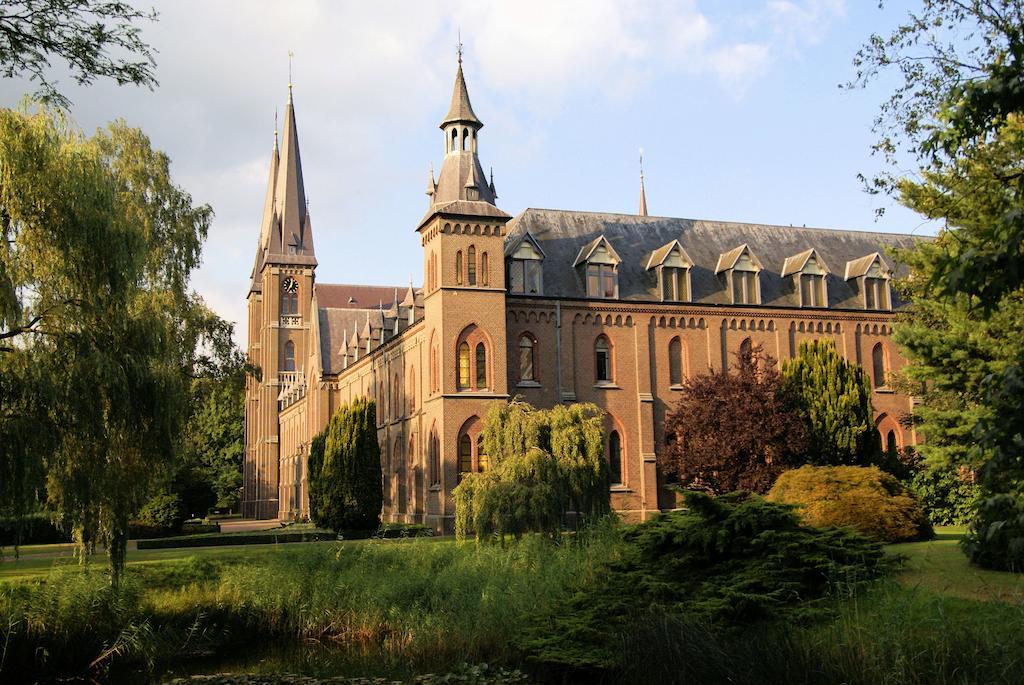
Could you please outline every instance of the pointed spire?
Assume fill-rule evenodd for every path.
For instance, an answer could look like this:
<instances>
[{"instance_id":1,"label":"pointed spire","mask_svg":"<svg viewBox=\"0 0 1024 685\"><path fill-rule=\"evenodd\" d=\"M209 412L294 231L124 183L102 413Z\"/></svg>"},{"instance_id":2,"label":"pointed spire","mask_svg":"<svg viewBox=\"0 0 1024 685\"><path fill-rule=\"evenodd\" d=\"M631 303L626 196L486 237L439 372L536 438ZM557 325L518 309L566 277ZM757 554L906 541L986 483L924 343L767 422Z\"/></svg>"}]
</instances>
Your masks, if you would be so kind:
<instances>
[{"instance_id":1,"label":"pointed spire","mask_svg":"<svg viewBox=\"0 0 1024 685\"><path fill-rule=\"evenodd\" d=\"M490 167L490 177L489 188L491 193L496 200L497 196L494 180L493 167Z\"/></svg>"},{"instance_id":2,"label":"pointed spire","mask_svg":"<svg viewBox=\"0 0 1024 685\"><path fill-rule=\"evenodd\" d=\"M428 196L432 196L435 194L437 187L435 180L433 166L431 162L428 179L428 183L426 193Z\"/></svg>"},{"instance_id":3,"label":"pointed spire","mask_svg":"<svg viewBox=\"0 0 1024 685\"><path fill-rule=\"evenodd\" d=\"M289 98L286 106L282 134L279 168L275 193L277 230L271 252L281 255L297 255L313 257L314 253L311 231L307 215L308 204L305 193L294 106L289 83Z\"/></svg>"},{"instance_id":4,"label":"pointed spire","mask_svg":"<svg viewBox=\"0 0 1024 685\"><path fill-rule=\"evenodd\" d=\"M644 185L643 162L643 150L641 147L640 152L640 191L639 210L638 214L641 216L648 216L647 204Z\"/></svg>"},{"instance_id":5,"label":"pointed spire","mask_svg":"<svg viewBox=\"0 0 1024 685\"><path fill-rule=\"evenodd\" d=\"M462 69L462 52L460 43L458 54L458 66L449 111L440 125L442 129L450 123L467 123L478 129L483 127L483 123L479 120L473 111Z\"/></svg>"}]
</instances>

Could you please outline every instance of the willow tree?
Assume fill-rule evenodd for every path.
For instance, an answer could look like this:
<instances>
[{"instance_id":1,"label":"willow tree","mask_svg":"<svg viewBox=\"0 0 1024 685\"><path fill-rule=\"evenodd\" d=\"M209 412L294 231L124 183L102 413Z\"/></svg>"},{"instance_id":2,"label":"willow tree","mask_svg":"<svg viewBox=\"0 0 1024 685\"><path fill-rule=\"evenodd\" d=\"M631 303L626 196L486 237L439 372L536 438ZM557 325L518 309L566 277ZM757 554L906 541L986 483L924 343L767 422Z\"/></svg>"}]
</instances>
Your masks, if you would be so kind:
<instances>
[{"instance_id":1,"label":"willow tree","mask_svg":"<svg viewBox=\"0 0 1024 685\"><path fill-rule=\"evenodd\" d=\"M874 461L876 449L870 383L864 370L858 365L850 363L839 354L832 339L801 342L796 358L783 363L781 376L783 384L790 392L806 428L808 462L818 465L867 465Z\"/></svg>"},{"instance_id":2,"label":"willow tree","mask_svg":"<svg viewBox=\"0 0 1024 685\"><path fill-rule=\"evenodd\" d=\"M56 113L42 108L34 113L0 110L0 295L0 373L4 378L0 432L4 437L0 461L5 471L45 472L47 505L71 526L80 546L99 540L109 552L112 584L118 583L124 562L129 518L168 476L179 449L198 347L216 319L188 289L189 274L197 267L212 213L208 206L194 207L190 196L171 181L169 160L139 131L117 122L87 138ZM25 507L24 501L7 500L15 508Z\"/></svg>"},{"instance_id":3,"label":"willow tree","mask_svg":"<svg viewBox=\"0 0 1024 685\"><path fill-rule=\"evenodd\" d=\"M484 421L484 448L491 461L490 470L466 475L453 492L456 509L456 534L461 538L473 533L478 540L494 537L503 540L506 535L520 536L528 532L538 532L556 537L565 525L567 512L575 512L578 521L586 524L609 512L608 468L604 455L604 413L594 404L576 404L566 407L558 406L550 410L539 410L522 401L515 400L507 404L492 405Z\"/></svg>"}]
</instances>

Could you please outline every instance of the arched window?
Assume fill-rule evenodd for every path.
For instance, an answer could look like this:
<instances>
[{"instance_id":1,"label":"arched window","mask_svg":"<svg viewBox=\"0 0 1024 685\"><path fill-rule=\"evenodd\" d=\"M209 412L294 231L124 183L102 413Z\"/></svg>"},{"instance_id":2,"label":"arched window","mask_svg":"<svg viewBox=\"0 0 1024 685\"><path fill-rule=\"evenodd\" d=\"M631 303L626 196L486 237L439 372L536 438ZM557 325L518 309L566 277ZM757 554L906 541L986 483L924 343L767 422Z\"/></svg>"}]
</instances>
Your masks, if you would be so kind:
<instances>
[{"instance_id":1,"label":"arched window","mask_svg":"<svg viewBox=\"0 0 1024 685\"><path fill-rule=\"evenodd\" d=\"M464 341L459 345L458 352L458 388L461 390L469 389L471 386L470 371L470 347L468 342Z\"/></svg>"},{"instance_id":2,"label":"arched window","mask_svg":"<svg viewBox=\"0 0 1024 685\"><path fill-rule=\"evenodd\" d=\"M401 397L400 393L401 381L400 376L397 372L393 377L392 396L392 415L397 418L401 415Z\"/></svg>"},{"instance_id":3,"label":"arched window","mask_svg":"<svg viewBox=\"0 0 1024 685\"><path fill-rule=\"evenodd\" d=\"M384 383L382 380L379 384L377 401L376 405L378 417L378 424L383 424L386 419L386 413L385 398L386 400Z\"/></svg>"},{"instance_id":4,"label":"arched window","mask_svg":"<svg viewBox=\"0 0 1024 685\"><path fill-rule=\"evenodd\" d=\"M466 143L468 136L468 129L463 128L462 132L461 143L461 148L464 152L466 149Z\"/></svg>"},{"instance_id":5,"label":"arched window","mask_svg":"<svg viewBox=\"0 0 1024 685\"><path fill-rule=\"evenodd\" d=\"M475 355L476 369L476 389L485 389L488 387L487 382L487 358L485 345L481 342L476 345Z\"/></svg>"},{"instance_id":6,"label":"arched window","mask_svg":"<svg viewBox=\"0 0 1024 685\"><path fill-rule=\"evenodd\" d=\"M284 371L288 372L292 372L296 371L295 347L294 342L289 340L285 343L284 350Z\"/></svg>"},{"instance_id":7,"label":"arched window","mask_svg":"<svg viewBox=\"0 0 1024 685\"><path fill-rule=\"evenodd\" d=\"M440 452L439 440L435 424L431 429L428 444L429 468L430 472L429 476L431 485L439 485L441 481Z\"/></svg>"},{"instance_id":8,"label":"arched window","mask_svg":"<svg viewBox=\"0 0 1024 685\"><path fill-rule=\"evenodd\" d=\"M468 285L476 285L476 247L471 245L467 251L467 281Z\"/></svg>"},{"instance_id":9,"label":"arched window","mask_svg":"<svg viewBox=\"0 0 1024 685\"><path fill-rule=\"evenodd\" d=\"M670 341L669 348L669 360L670 384L674 386L682 383L683 370L682 349L681 341L679 337L675 337Z\"/></svg>"},{"instance_id":10,"label":"arched window","mask_svg":"<svg viewBox=\"0 0 1024 685\"><path fill-rule=\"evenodd\" d=\"M876 343L872 351L872 378L875 389L884 388L886 385L886 371L885 354L881 343Z\"/></svg>"},{"instance_id":11,"label":"arched window","mask_svg":"<svg viewBox=\"0 0 1024 685\"><path fill-rule=\"evenodd\" d=\"M518 347L519 351L519 381L533 382L536 381L536 370L535 357L536 347L535 342L529 334L523 334L519 339Z\"/></svg>"},{"instance_id":12,"label":"arched window","mask_svg":"<svg viewBox=\"0 0 1024 685\"><path fill-rule=\"evenodd\" d=\"M282 282L281 305L281 316L293 316L298 315L298 283L294 278L288 277Z\"/></svg>"},{"instance_id":13,"label":"arched window","mask_svg":"<svg viewBox=\"0 0 1024 685\"><path fill-rule=\"evenodd\" d=\"M595 345L595 378L597 382L611 382L613 377L613 370L611 346L607 337L602 335L597 338Z\"/></svg>"},{"instance_id":14,"label":"arched window","mask_svg":"<svg viewBox=\"0 0 1024 685\"><path fill-rule=\"evenodd\" d=\"M489 266L488 253L484 251L481 255L481 284L485 286L489 285Z\"/></svg>"},{"instance_id":15,"label":"arched window","mask_svg":"<svg viewBox=\"0 0 1024 685\"><path fill-rule=\"evenodd\" d=\"M462 285L463 281L463 255L461 250L456 253L455 261L456 281L457 285Z\"/></svg>"},{"instance_id":16,"label":"arched window","mask_svg":"<svg viewBox=\"0 0 1024 685\"><path fill-rule=\"evenodd\" d=\"M411 367L409 375L409 380L407 393L409 414L414 414L416 407L416 386L415 367Z\"/></svg>"},{"instance_id":17,"label":"arched window","mask_svg":"<svg viewBox=\"0 0 1024 685\"><path fill-rule=\"evenodd\" d=\"M469 435L464 433L460 436L458 444L458 469L457 482L460 482L466 473L472 472L472 441Z\"/></svg>"},{"instance_id":18,"label":"arched window","mask_svg":"<svg viewBox=\"0 0 1024 685\"><path fill-rule=\"evenodd\" d=\"M489 458L484 449L484 437L482 432L478 435L476 443L478 471L482 473L489 469Z\"/></svg>"},{"instance_id":19,"label":"arched window","mask_svg":"<svg viewBox=\"0 0 1024 685\"><path fill-rule=\"evenodd\" d=\"M895 430L890 430L886 436L886 452L890 454L895 454L898 450L898 445Z\"/></svg>"},{"instance_id":20,"label":"arched window","mask_svg":"<svg viewBox=\"0 0 1024 685\"><path fill-rule=\"evenodd\" d=\"M453 128L451 134L451 151L457 150L458 129Z\"/></svg>"},{"instance_id":21,"label":"arched window","mask_svg":"<svg viewBox=\"0 0 1024 685\"><path fill-rule=\"evenodd\" d=\"M740 359L744 361L751 359L752 355L752 342L750 338L745 338L741 343L739 349Z\"/></svg>"},{"instance_id":22,"label":"arched window","mask_svg":"<svg viewBox=\"0 0 1024 685\"><path fill-rule=\"evenodd\" d=\"M613 485L618 485L622 484L622 452L621 439L618 431L614 430L610 432L608 440L608 458L610 483Z\"/></svg>"}]
</instances>

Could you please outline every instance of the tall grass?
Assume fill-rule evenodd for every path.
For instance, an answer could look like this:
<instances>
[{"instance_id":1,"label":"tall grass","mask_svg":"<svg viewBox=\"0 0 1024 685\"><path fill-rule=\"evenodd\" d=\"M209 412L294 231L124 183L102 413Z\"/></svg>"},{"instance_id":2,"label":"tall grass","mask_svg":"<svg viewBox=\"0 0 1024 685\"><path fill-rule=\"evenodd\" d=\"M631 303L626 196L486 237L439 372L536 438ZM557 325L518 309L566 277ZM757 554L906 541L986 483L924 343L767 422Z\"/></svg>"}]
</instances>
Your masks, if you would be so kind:
<instances>
[{"instance_id":1,"label":"tall grass","mask_svg":"<svg viewBox=\"0 0 1024 685\"><path fill-rule=\"evenodd\" d=\"M892 581L882 581L867 594L844 603L835 619L802 627L774 624L723 631L686 621L684 617L652 613L636 619L620 640L624 660L622 670L609 676L609 681L646 684L729 683L736 685L830 685L836 683L871 685L998 683L1015 684L1024 682L1024 607L951 598L925 590L911 590Z\"/></svg>"}]
</instances>

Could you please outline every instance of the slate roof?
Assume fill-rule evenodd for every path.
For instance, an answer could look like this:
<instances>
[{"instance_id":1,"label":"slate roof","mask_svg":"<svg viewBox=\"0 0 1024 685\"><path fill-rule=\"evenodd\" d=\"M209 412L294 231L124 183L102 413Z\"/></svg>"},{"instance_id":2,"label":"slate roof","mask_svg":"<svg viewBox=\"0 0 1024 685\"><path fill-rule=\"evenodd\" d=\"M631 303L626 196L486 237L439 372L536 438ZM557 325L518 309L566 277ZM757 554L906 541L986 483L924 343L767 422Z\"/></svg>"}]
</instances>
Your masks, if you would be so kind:
<instances>
[{"instance_id":1,"label":"slate roof","mask_svg":"<svg viewBox=\"0 0 1024 685\"><path fill-rule=\"evenodd\" d=\"M739 255L738 247L747 244L753 257L764 267L760 274L762 306L798 306L799 299L791 278L781 276L787 259L799 256L813 248L823 262L840 271L826 275L830 309L864 309L854 281L847 281L843 276L847 262L854 262L857 269L866 269L870 261L863 258L881 251L885 245L908 248L924 238L902 234L780 226L660 217L539 209L527 209L509 222L506 242L518 242L526 231L541 245L546 256L543 270L543 295L549 297L586 298L582 267L573 269L573 264L582 247L603 235L622 260L618 268L620 300L660 302L656 270L647 270L652 253L676 239L692 260L691 279L693 302L705 304L730 304L730 294L726 291L723 276L714 273L720 261L734 261ZM894 291L893 305L900 304Z\"/></svg>"}]
</instances>

